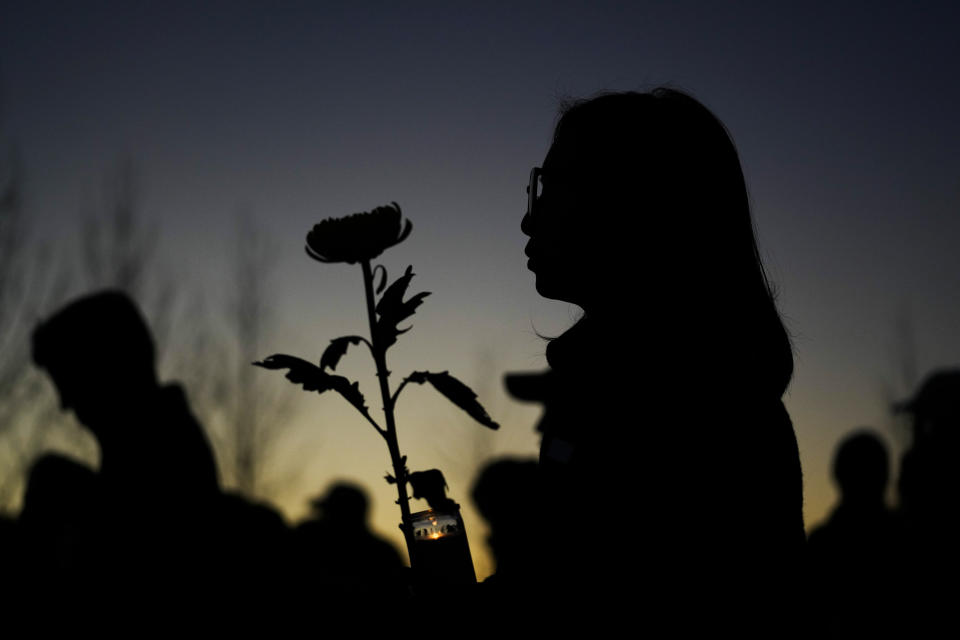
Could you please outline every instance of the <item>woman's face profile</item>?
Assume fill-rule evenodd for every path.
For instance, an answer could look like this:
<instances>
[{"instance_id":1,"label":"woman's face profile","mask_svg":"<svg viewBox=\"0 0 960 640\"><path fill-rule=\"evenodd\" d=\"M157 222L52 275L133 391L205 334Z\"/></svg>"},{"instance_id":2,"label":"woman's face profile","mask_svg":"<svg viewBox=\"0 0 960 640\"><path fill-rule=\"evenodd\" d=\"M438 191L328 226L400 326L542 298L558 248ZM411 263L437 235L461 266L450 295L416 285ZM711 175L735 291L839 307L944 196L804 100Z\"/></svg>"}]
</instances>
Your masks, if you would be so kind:
<instances>
[{"instance_id":1,"label":"woman's face profile","mask_svg":"<svg viewBox=\"0 0 960 640\"><path fill-rule=\"evenodd\" d=\"M585 301L584 258L592 249L584 234L589 231L584 223L588 213L585 209L577 174L573 169L571 157L554 143L542 164L542 190L531 213L524 216L520 229L529 237L525 250L528 260L527 267L536 275L536 289L543 297L569 302L583 306Z\"/></svg>"}]
</instances>

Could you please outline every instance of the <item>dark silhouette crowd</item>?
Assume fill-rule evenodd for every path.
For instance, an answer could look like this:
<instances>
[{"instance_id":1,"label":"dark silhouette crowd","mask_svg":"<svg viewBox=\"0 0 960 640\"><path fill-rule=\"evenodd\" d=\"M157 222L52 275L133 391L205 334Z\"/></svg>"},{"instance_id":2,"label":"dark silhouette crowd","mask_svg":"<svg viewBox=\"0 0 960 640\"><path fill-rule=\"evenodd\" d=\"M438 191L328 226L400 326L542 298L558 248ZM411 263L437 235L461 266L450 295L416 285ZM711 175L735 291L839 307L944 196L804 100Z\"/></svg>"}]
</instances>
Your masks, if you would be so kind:
<instances>
[{"instance_id":1,"label":"dark silhouette crowd","mask_svg":"<svg viewBox=\"0 0 960 640\"><path fill-rule=\"evenodd\" d=\"M122 293L108 290L76 300L35 327L32 359L52 379L62 403L96 439L102 457L96 470L60 455L46 454L32 465L19 519L0 522L7 578L29 589L65 594L113 593L118 598L175 587L180 599L216 593L245 598L294 596L327 611L397 606L435 613L423 600L438 597L448 613L524 621L552 634L574 623L627 624L651 630L670 624L675 636L726 628L748 636L831 635L878 628L876 603L900 605L933 592L934 569L952 572L956 564L960 371L936 372L900 410L913 418L913 443L899 465L897 509L886 505L892 466L886 446L875 431L860 429L841 443L832 467L841 502L807 540L803 518L803 481L794 427L781 399L792 377L794 353L760 256L745 182L735 146L723 124L704 106L683 92L662 88L650 92L606 94L564 106L544 162L531 171L522 230L538 293L584 310L574 326L545 345L549 371L507 376L508 391L518 399L543 404L539 460L499 460L486 467L473 484L472 498L490 527L489 543L498 570L481 585L454 585L427 593L398 551L369 530L366 492L348 483L337 484L312 503L313 517L291 528L274 508L223 490L210 445L181 388L158 381L152 337L137 307ZM421 476L418 496L447 504L441 476ZM459 521L442 532L460 532Z\"/></svg>"},{"instance_id":2,"label":"dark silhouette crowd","mask_svg":"<svg viewBox=\"0 0 960 640\"><path fill-rule=\"evenodd\" d=\"M297 594L329 600L348 600L373 592L376 599L402 592L403 572L399 552L368 530L367 499L362 489L339 483L313 505L316 517L291 528L273 507L221 489L211 445L190 409L183 388L157 382L153 341L146 323L135 304L123 292L107 291L81 297L38 326L33 335L33 359L54 381L62 408L72 410L81 424L94 436L101 452L98 471L58 454L46 454L33 463L29 474L22 511L15 525L4 526L4 546L11 550L4 577L32 592L38 589L73 600L91 594L118 601L175 592L186 601L218 597L257 604Z\"/></svg>"}]
</instances>

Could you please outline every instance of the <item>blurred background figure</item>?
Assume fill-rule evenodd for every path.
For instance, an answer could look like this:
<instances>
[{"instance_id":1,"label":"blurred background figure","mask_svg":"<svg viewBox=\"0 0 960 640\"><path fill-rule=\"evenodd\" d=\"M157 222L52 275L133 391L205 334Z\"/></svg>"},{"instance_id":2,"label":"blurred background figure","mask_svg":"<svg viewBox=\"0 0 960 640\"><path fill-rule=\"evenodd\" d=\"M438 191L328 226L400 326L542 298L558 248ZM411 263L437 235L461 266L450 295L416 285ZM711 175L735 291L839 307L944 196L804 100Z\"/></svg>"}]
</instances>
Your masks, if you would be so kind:
<instances>
[{"instance_id":1,"label":"blurred background figure","mask_svg":"<svg viewBox=\"0 0 960 640\"><path fill-rule=\"evenodd\" d=\"M361 487L345 482L339 482L330 487L326 493L312 501L313 517L299 524L294 531L294 564L303 586L318 594L325 601L353 605L371 606L377 603L389 604L392 597L403 595L404 564L398 551L394 546L371 531L368 526L369 501L366 493Z\"/></svg>"},{"instance_id":2,"label":"blurred background figure","mask_svg":"<svg viewBox=\"0 0 960 640\"><path fill-rule=\"evenodd\" d=\"M909 561L904 579L911 598L936 597L944 578L955 576L960 567L957 548L960 531L958 520L960 486L960 369L934 371L930 374L913 397L897 406L897 410L911 414L913 426L913 442L902 458L898 488L901 513L905 528L906 553Z\"/></svg>"},{"instance_id":3,"label":"blurred background figure","mask_svg":"<svg viewBox=\"0 0 960 640\"><path fill-rule=\"evenodd\" d=\"M537 486L537 462L532 459L506 459L494 460L482 469L472 488L472 497L479 512L491 526L488 541L497 571L486 581L497 581L507 576L508 581L516 574L524 575L528 573L525 563L529 563L533 555L538 533L530 516L536 504Z\"/></svg>"},{"instance_id":4,"label":"blurred background figure","mask_svg":"<svg viewBox=\"0 0 960 640\"><path fill-rule=\"evenodd\" d=\"M840 493L840 504L835 508L827 522L813 530L809 537L810 553L836 554L848 561L854 560L851 554L872 561L879 544L885 546L888 541L881 538L890 531L892 515L885 502L885 494L889 479L889 453L879 434L872 430L863 428L846 437L838 446L833 463L833 477Z\"/></svg>"},{"instance_id":5,"label":"blurred background figure","mask_svg":"<svg viewBox=\"0 0 960 640\"><path fill-rule=\"evenodd\" d=\"M215 507L210 514L211 534L216 542L208 562L222 592L233 602L241 602L261 607L268 603L277 604L291 592L286 587L295 561L290 548L291 530L275 507L267 503L256 502L236 492L226 491L215 502Z\"/></svg>"},{"instance_id":6,"label":"blurred background figure","mask_svg":"<svg viewBox=\"0 0 960 640\"><path fill-rule=\"evenodd\" d=\"M210 575L214 508L220 496L216 465L206 436L189 408L183 388L175 385L161 385L157 378L153 337L138 307L124 292L106 290L73 301L35 328L32 342L34 362L48 373L56 387L63 410L72 410L81 424L93 434L99 447L101 462L89 495L87 521L88 556L95 578L125 591L132 584L140 586L177 581L189 573L194 588L201 588L202 578ZM77 491L62 460L49 459L31 475L24 518L30 518L31 491L44 497L37 499L46 511L67 500L70 491Z\"/></svg>"},{"instance_id":7,"label":"blurred background figure","mask_svg":"<svg viewBox=\"0 0 960 640\"><path fill-rule=\"evenodd\" d=\"M890 476L888 447L874 430L862 428L843 439L836 450L833 462L833 477L840 494L840 501L826 522L812 531L809 537L808 551L811 561L811 587L819 599L823 614L831 628L848 632L876 627L880 622L876 616L877 605L889 604L900 572L901 538L897 521L884 500Z\"/></svg>"},{"instance_id":8,"label":"blurred background figure","mask_svg":"<svg viewBox=\"0 0 960 640\"><path fill-rule=\"evenodd\" d=\"M32 583L43 582L45 590L66 594L73 590L81 579L92 567L90 549L90 511L95 494L96 475L93 470L69 458L56 454L46 454L35 461L30 470L22 510L19 517L20 546L12 556L22 572L22 576Z\"/></svg>"}]
</instances>

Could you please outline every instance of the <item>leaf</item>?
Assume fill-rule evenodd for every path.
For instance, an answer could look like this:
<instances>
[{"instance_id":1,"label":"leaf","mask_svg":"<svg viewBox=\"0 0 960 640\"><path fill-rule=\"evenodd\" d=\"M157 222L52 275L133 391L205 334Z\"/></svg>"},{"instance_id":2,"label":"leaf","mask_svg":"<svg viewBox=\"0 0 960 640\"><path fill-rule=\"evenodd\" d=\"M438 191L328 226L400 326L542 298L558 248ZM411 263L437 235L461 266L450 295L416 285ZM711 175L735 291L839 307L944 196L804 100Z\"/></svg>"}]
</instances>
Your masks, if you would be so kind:
<instances>
[{"instance_id":1,"label":"leaf","mask_svg":"<svg viewBox=\"0 0 960 640\"><path fill-rule=\"evenodd\" d=\"M337 391L341 395L364 415L368 415L368 410L365 404L365 400L356 382L352 383L345 377L325 373L321 368L307 361L297 357L281 354L275 354L260 362L254 362L253 365L273 370L288 369L286 378L292 382L303 386L304 390L322 393L329 390Z\"/></svg>"},{"instance_id":2,"label":"leaf","mask_svg":"<svg viewBox=\"0 0 960 640\"><path fill-rule=\"evenodd\" d=\"M292 382L303 385L304 389L310 391L325 391L330 388L325 382L324 378L328 377L316 365L297 357L281 354L275 354L268 357L262 362L252 362L253 365L272 370L285 369L289 370L285 377Z\"/></svg>"},{"instance_id":3,"label":"leaf","mask_svg":"<svg viewBox=\"0 0 960 640\"><path fill-rule=\"evenodd\" d=\"M376 294L380 294L383 290L386 285L387 278L388 276L386 268L382 265L377 265L374 269L374 273L375 275L377 270L381 270L381 278L379 283L376 288Z\"/></svg>"},{"instance_id":4,"label":"leaf","mask_svg":"<svg viewBox=\"0 0 960 640\"><path fill-rule=\"evenodd\" d=\"M446 497L447 484L443 475L439 469L430 469L432 470L413 472L408 475L408 481L413 489L413 497L417 499L426 499L431 508L435 510L445 510L454 507L456 503Z\"/></svg>"},{"instance_id":5,"label":"leaf","mask_svg":"<svg viewBox=\"0 0 960 640\"><path fill-rule=\"evenodd\" d=\"M445 371L438 373L424 371L420 372L414 372L406 378L406 381L422 384L428 382L432 384L434 388L467 413L482 425L494 430L499 429L499 424L492 420L486 411L476 399L476 394L466 385Z\"/></svg>"},{"instance_id":6,"label":"leaf","mask_svg":"<svg viewBox=\"0 0 960 640\"><path fill-rule=\"evenodd\" d=\"M357 381L352 383L346 378L342 376L328 376L333 379L331 388L335 390L363 414L368 416L368 410L366 406L364 397L360 391Z\"/></svg>"},{"instance_id":7,"label":"leaf","mask_svg":"<svg viewBox=\"0 0 960 640\"><path fill-rule=\"evenodd\" d=\"M349 344L358 345L365 339L359 336L346 336L331 340L331 344L327 347L322 356L320 362L320 366L321 370L328 368L334 371L341 358L347 351Z\"/></svg>"},{"instance_id":8,"label":"leaf","mask_svg":"<svg viewBox=\"0 0 960 640\"><path fill-rule=\"evenodd\" d=\"M409 327L405 329L398 329L397 325L414 314L416 309L430 293L423 292L416 294L406 301L402 300L413 276L412 266L408 266L404 274L392 283L383 294L376 306L376 312L379 316L375 329L375 342L381 348L385 349L394 344L398 335L407 331Z\"/></svg>"},{"instance_id":9,"label":"leaf","mask_svg":"<svg viewBox=\"0 0 960 640\"><path fill-rule=\"evenodd\" d=\"M445 492L448 486L442 472L438 469L429 469L431 470L413 472L409 474L408 481L411 485L413 489L413 497L419 499L427 496L436 497L445 497Z\"/></svg>"},{"instance_id":10,"label":"leaf","mask_svg":"<svg viewBox=\"0 0 960 640\"><path fill-rule=\"evenodd\" d=\"M376 312L382 315L387 307L394 306L402 303L402 299L414 275L412 271L412 265L409 265L402 276L392 282L376 305Z\"/></svg>"}]
</instances>

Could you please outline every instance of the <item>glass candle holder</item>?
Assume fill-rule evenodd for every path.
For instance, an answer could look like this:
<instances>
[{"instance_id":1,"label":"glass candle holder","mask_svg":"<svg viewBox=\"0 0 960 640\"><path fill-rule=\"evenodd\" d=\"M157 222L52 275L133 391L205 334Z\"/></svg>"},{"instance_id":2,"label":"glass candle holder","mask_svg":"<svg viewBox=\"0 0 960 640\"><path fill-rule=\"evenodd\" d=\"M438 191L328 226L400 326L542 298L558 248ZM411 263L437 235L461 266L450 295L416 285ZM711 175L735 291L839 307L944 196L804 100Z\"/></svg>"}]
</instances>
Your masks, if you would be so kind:
<instances>
[{"instance_id":1,"label":"glass candle holder","mask_svg":"<svg viewBox=\"0 0 960 640\"><path fill-rule=\"evenodd\" d=\"M414 543L414 556L411 560L416 574L417 583L423 587L469 584L476 584L476 578L466 533L459 506L441 511L430 509L411 514L411 525Z\"/></svg>"}]
</instances>

